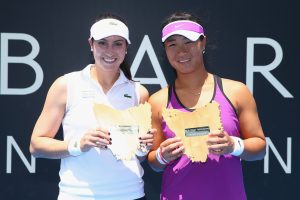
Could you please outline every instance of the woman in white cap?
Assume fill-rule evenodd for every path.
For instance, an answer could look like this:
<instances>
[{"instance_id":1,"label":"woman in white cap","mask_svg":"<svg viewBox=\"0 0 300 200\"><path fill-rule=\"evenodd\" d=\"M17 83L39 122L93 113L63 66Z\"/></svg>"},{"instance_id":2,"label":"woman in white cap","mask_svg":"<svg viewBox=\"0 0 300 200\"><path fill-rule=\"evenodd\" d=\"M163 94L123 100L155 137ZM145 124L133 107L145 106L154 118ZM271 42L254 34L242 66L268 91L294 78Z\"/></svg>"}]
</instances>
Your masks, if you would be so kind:
<instances>
[{"instance_id":1,"label":"woman in white cap","mask_svg":"<svg viewBox=\"0 0 300 200\"><path fill-rule=\"evenodd\" d=\"M30 152L36 157L55 159L61 159L59 191L58 200L111 200L122 199L126 200L141 199L146 199L144 193L143 170L140 163L148 152L140 151L130 160L117 160L108 147L114 143L108 130L104 127L99 127L92 108L94 102L101 103L120 110L136 106L147 101L149 95L145 87L131 80L131 74L128 65L126 65L125 58L128 46L130 44L128 27L120 17L110 14L106 14L99 17L90 30L89 44L96 63L87 65L83 70L66 74L55 81L50 88L42 111L35 125L32 135L30 146ZM140 143L151 147L153 140L153 130L149 130L150 134L145 134L140 137ZM61 124L64 132L64 141L54 139Z\"/></svg>"},{"instance_id":2,"label":"woman in white cap","mask_svg":"<svg viewBox=\"0 0 300 200\"><path fill-rule=\"evenodd\" d=\"M250 161L262 159L265 154L265 137L260 123L254 98L244 84L236 81L222 78L207 72L204 60L206 41L204 30L199 19L190 13L181 12L172 14L163 24L162 33L162 39L168 60L177 73L174 83L150 96L149 101L152 106L152 127L157 129L154 139L153 148L148 155L149 162L154 169L163 171L163 176L161 190L161 199L215 200L219 199L226 200L245 200L246 196L243 181L241 159ZM208 153L206 162L192 162L186 154L182 139L176 136L162 117L162 107L179 110L183 112L191 112L196 108L202 107L215 100L220 106L221 120L223 127L223 131L210 130L207 141Z\"/></svg>"}]
</instances>

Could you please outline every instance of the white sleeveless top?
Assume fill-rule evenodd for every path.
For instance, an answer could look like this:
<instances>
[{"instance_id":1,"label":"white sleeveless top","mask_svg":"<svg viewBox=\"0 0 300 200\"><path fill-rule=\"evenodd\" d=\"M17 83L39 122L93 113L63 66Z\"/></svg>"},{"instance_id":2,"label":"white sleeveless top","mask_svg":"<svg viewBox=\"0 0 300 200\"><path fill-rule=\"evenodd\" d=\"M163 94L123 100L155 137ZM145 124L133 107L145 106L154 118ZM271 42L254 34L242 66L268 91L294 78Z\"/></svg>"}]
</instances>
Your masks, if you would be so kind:
<instances>
[{"instance_id":1,"label":"white sleeveless top","mask_svg":"<svg viewBox=\"0 0 300 200\"><path fill-rule=\"evenodd\" d=\"M142 179L144 171L136 157L129 161L117 160L109 149L101 150L98 148L93 148L79 156L75 157L70 156L61 160L61 165L59 174L61 180L59 184L60 191L58 199L63 200L117 200L115 199L130 200L140 198L144 196L144 183ZM122 71L118 79L110 90L105 94L102 90L101 86L91 79L90 72L91 65L87 65L82 71L74 72L65 75L67 82L67 102L65 114L62 124L64 133L64 140L68 141L73 137L82 135L88 130L97 127L97 123L92 108L94 102L105 104L117 109L126 109L139 104L139 94L137 91L137 83L131 81L126 78Z\"/></svg>"}]
</instances>

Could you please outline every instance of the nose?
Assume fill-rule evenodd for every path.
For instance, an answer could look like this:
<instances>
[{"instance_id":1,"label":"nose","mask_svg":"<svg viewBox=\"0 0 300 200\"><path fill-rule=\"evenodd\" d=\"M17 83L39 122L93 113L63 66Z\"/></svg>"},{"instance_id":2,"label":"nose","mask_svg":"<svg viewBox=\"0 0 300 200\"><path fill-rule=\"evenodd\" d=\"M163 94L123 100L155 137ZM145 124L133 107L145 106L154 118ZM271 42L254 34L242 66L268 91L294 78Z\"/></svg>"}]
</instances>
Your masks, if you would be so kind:
<instances>
[{"instance_id":1,"label":"nose","mask_svg":"<svg viewBox=\"0 0 300 200\"><path fill-rule=\"evenodd\" d=\"M188 51L188 49L186 45L184 44L180 44L182 45L178 45L178 47L177 52L180 53L187 53Z\"/></svg>"},{"instance_id":2,"label":"nose","mask_svg":"<svg viewBox=\"0 0 300 200\"><path fill-rule=\"evenodd\" d=\"M105 53L106 55L111 57L113 54L113 46L109 44L109 46L108 44L105 50Z\"/></svg>"}]
</instances>

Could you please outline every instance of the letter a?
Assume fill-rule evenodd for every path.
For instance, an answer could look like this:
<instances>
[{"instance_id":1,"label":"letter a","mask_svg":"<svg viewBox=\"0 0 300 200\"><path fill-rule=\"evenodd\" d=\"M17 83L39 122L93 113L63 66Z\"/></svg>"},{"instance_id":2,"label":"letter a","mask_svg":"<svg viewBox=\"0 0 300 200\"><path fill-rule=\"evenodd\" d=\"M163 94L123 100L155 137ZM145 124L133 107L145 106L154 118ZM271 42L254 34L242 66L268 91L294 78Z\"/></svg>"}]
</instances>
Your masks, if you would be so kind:
<instances>
[{"instance_id":1,"label":"letter a","mask_svg":"<svg viewBox=\"0 0 300 200\"><path fill-rule=\"evenodd\" d=\"M149 38L148 35L145 35L139 49L133 62L131 68L132 75L134 78L136 80L141 82L141 84L158 84L162 87L165 87L167 84L166 80L162 71L160 65L156 56L154 50L152 46ZM148 53L149 57L154 69L157 78L141 78L135 77L136 74L141 62L143 57L146 52Z\"/></svg>"}]
</instances>

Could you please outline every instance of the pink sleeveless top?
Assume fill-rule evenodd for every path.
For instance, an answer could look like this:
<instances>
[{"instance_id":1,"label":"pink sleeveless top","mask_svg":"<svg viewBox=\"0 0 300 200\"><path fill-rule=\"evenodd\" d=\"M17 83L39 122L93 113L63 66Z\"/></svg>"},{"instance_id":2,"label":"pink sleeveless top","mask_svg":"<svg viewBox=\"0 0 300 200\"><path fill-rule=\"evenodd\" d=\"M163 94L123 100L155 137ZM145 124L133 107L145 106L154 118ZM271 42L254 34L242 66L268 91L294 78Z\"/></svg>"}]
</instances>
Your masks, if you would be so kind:
<instances>
[{"instance_id":1,"label":"pink sleeveless top","mask_svg":"<svg viewBox=\"0 0 300 200\"><path fill-rule=\"evenodd\" d=\"M164 200L247 200L244 187L242 169L240 158L230 155L219 156L213 154L209 154L206 163L196 162L192 163L190 159L185 155L167 165L163 173L161 193L161 199ZM215 85L212 99L220 104L221 118L224 130L230 135L240 137L239 124L235 110L229 99L225 95L223 91L221 79L215 75L214 78ZM170 85L169 90L168 104L167 107L180 110L184 112L191 112L192 110L185 107L180 101L175 92L174 85ZM163 131L166 138L174 137L175 135L168 127L163 119L162 124Z\"/></svg>"}]
</instances>

